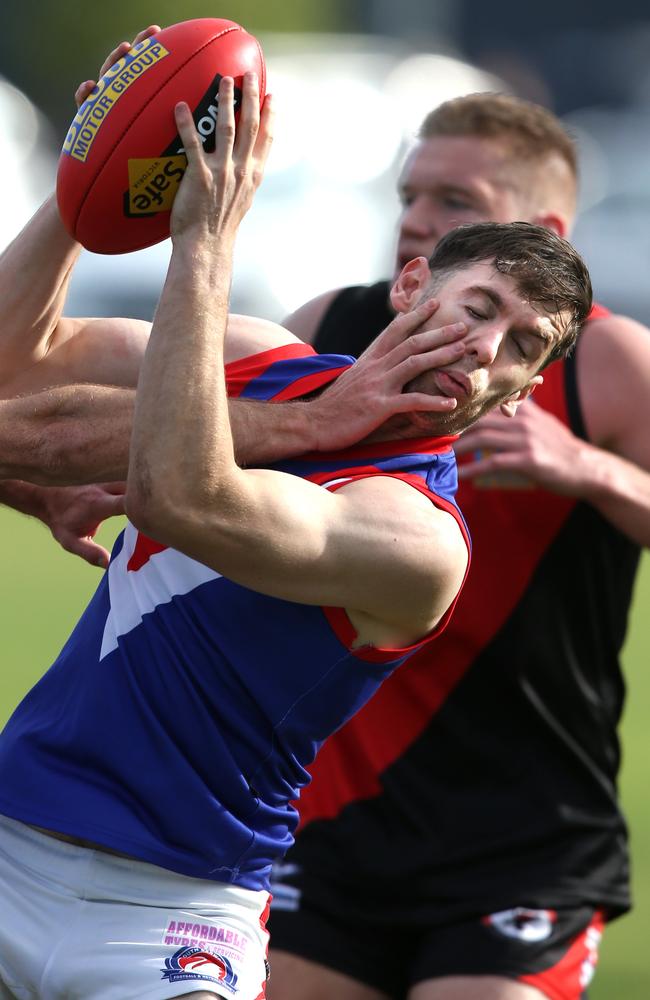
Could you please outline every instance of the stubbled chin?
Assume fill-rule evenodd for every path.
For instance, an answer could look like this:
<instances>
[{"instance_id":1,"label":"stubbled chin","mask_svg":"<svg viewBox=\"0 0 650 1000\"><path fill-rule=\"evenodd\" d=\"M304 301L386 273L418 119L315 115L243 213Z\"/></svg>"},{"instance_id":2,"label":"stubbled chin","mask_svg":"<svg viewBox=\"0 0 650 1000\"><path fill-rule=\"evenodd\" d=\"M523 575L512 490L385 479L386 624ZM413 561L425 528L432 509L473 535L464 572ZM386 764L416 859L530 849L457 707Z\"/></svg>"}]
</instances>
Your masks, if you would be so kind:
<instances>
[{"instance_id":1,"label":"stubbled chin","mask_svg":"<svg viewBox=\"0 0 650 1000\"><path fill-rule=\"evenodd\" d=\"M461 433L474 423L488 410L492 408L491 404L485 403L481 406L475 402L467 401L463 404L459 404L452 412L438 412L430 414L431 433L437 436L442 436Z\"/></svg>"},{"instance_id":2,"label":"stubbled chin","mask_svg":"<svg viewBox=\"0 0 650 1000\"><path fill-rule=\"evenodd\" d=\"M459 413L457 409L450 412L440 412L432 413L427 415L428 431L432 436L445 436L459 433L467 427L469 423L475 421L464 412Z\"/></svg>"}]
</instances>

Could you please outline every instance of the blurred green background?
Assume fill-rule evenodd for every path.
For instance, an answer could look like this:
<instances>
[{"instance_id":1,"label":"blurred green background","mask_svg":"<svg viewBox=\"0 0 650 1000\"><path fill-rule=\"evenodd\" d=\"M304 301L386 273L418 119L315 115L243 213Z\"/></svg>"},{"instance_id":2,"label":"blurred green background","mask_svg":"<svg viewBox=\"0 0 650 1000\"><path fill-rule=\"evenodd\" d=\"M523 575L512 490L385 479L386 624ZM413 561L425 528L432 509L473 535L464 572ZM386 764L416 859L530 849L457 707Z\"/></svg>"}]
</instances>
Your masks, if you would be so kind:
<instances>
[{"instance_id":1,"label":"blurred green background","mask_svg":"<svg viewBox=\"0 0 650 1000\"><path fill-rule=\"evenodd\" d=\"M3 508L0 512L0 539L4 570L0 584L0 622L3 646L3 660L0 675L0 725L4 723L16 703L55 657L100 578L100 572L58 548L43 525ZM647 940L650 923L650 812L647 801L648 711L650 704L650 679L647 668L650 646L647 609L650 605L650 557L646 555L642 564L624 659L630 689L623 727L624 763L621 794L631 825L635 906L633 913L614 923L606 933L601 955L601 965L590 994L591 1000L648 1000L650 993ZM115 519L103 528L99 538L109 548L123 521Z\"/></svg>"},{"instance_id":2,"label":"blurred green background","mask_svg":"<svg viewBox=\"0 0 650 1000\"><path fill-rule=\"evenodd\" d=\"M349 19L345 14L347 5L340 0L266 0L222 0L218 4L197 0L186 0L180 5L169 0L116 0L109 4L95 4L81 16L77 0L60 0L52 5L38 0L23 0L18 4L3 3L0 39L0 72L27 94L48 116L55 126L57 135L64 135L71 116L72 94L78 83L95 73L112 47L123 39L131 39L141 29L153 22L164 26L197 17L217 17L233 20L255 34L262 35L266 32L312 32L344 30Z\"/></svg>"}]
</instances>

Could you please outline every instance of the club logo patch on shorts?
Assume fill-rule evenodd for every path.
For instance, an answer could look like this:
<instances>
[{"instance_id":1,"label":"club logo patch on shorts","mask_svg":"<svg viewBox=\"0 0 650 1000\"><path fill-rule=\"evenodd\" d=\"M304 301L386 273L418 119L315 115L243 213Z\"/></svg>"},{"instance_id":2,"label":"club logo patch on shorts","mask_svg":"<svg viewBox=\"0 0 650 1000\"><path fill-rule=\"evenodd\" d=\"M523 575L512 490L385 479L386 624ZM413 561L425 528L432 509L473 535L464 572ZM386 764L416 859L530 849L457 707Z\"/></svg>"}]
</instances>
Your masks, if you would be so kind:
<instances>
[{"instance_id":1,"label":"club logo patch on shorts","mask_svg":"<svg viewBox=\"0 0 650 1000\"><path fill-rule=\"evenodd\" d=\"M558 915L552 910L537 910L520 907L496 912L483 918L483 922L505 936L516 939L526 943L534 943L543 941L551 936Z\"/></svg>"},{"instance_id":2,"label":"club logo patch on shorts","mask_svg":"<svg viewBox=\"0 0 650 1000\"><path fill-rule=\"evenodd\" d=\"M234 972L231 964L225 956L212 953L198 947L184 947L176 951L172 957L165 960L165 969L161 970L162 978L172 982L198 980L217 983L235 994L237 987L237 976Z\"/></svg>"}]
</instances>

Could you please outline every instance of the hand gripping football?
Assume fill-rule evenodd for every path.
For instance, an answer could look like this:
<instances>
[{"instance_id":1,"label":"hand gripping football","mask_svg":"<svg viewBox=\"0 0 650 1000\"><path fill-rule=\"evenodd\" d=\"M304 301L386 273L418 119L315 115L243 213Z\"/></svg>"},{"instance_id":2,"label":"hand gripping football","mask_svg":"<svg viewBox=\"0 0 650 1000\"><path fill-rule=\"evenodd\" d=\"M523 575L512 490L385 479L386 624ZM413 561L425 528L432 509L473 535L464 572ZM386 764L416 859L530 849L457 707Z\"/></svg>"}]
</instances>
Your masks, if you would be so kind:
<instances>
[{"instance_id":1,"label":"hand gripping football","mask_svg":"<svg viewBox=\"0 0 650 1000\"><path fill-rule=\"evenodd\" d=\"M237 24L227 20L206 18L180 22L137 44L105 73L72 121L62 149L57 176L57 198L61 217L68 231L88 250L108 254L129 252L155 244L169 236L170 209L187 163L174 123L174 108L179 99L187 102L193 111L194 120L207 150L213 149L218 108L218 89L221 76L234 76L236 113L241 99L242 75L249 70L258 73L261 102L264 98L266 81L264 57L258 41Z\"/></svg>"}]
</instances>

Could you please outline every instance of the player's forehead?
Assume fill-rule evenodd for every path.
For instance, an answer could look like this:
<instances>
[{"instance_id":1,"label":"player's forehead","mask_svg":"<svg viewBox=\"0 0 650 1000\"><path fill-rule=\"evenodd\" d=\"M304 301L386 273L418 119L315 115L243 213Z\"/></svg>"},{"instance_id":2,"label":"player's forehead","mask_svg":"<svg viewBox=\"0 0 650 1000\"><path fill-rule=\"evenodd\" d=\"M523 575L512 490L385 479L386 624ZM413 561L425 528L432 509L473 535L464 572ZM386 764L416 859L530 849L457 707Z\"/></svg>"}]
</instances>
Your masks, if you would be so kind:
<instances>
[{"instance_id":1,"label":"player's forehead","mask_svg":"<svg viewBox=\"0 0 650 1000\"><path fill-rule=\"evenodd\" d=\"M400 187L412 185L424 186L445 185L450 187L479 184L483 182L497 184L504 179L507 170L512 170L513 164L503 143L493 138L474 135L457 136L434 136L419 140L407 155L399 179Z\"/></svg>"},{"instance_id":2,"label":"player's forehead","mask_svg":"<svg viewBox=\"0 0 650 1000\"><path fill-rule=\"evenodd\" d=\"M490 259L474 261L454 267L440 284L440 294L452 292L457 293L463 293L476 288L492 289L506 300L523 298L515 278L498 270L495 265L494 260Z\"/></svg>"}]
</instances>

